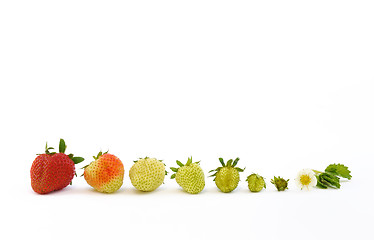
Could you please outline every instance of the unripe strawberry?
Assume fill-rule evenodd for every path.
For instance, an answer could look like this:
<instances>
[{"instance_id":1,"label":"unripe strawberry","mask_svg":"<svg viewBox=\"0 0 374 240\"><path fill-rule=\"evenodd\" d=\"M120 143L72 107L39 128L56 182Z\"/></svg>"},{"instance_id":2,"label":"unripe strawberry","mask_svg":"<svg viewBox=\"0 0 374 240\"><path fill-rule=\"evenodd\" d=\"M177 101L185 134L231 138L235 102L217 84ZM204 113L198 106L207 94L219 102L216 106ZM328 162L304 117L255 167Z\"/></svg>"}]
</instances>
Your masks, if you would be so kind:
<instances>
[{"instance_id":1,"label":"unripe strawberry","mask_svg":"<svg viewBox=\"0 0 374 240\"><path fill-rule=\"evenodd\" d=\"M94 156L95 161L92 162L88 165L84 167L84 177L88 184L96 190L100 192L107 193L112 193L116 191L121 187L123 183L124 173L124 167L120 159L114 155L110 154L106 152L106 153L99 152L99 153L96 157Z\"/></svg>"},{"instance_id":2,"label":"unripe strawberry","mask_svg":"<svg viewBox=\"0 0 374 240\"><path fill-rule=\"evenodd\" d=\"M137 160L131 168L129 172L129 176L132 184L138 190L147 192L152 191L158 188L164 181L165 176L167 172L165 170L165 165L161 161L154 158L145 157L145 158Z\"/></svg>"},{"instance_id":3,"label":"unripe strawberry","mask_svg":"<svg viewBox=\"0 0 374 240\"><path fill-rule=\"evenodd\" d=\"M236 158L234 162L232 159L231 159L227 161L227 164L225 164L223 159L219 157L219 160L222 166L214 170L209 171L211 172L215 172L214 174L209 177L211 177L215 176L214 180L216 184L216 185L222 192L227 193L231 192L232 191L237 187L240 180L240 177L239 172L243 172L245 170L234 166L236 166L240 158Z\"/></svg>"},{"instance_id":4,"label":"unripe strawberry","mask_svg":"<svg viewBox=\"0 0 374 240\"><path fill-rule=\"evenodd\" d=\"M176 161L179 166L179 168L175 168L171 167L170 169L174 172L176 172L171 176L171 180L175 178L177 183L187 192L192 194L196 194L201 192L204 189L205 185L205 180L204 173L199 164L199 162L192 163L192 157L188 159L187 164L183 165L180 161Z\"/></svg>"},{"instance_id":5,"label":"unripe strawberry","mask_svg":"<svg viewBox=\"0 0 374 240\"><path fill-rule=\"evenodd\" d=\"M66 149L65 141L62 139L60 139L59 149L59 153L53 152L48 151L55 148L46 146L45 154L39 154L33 162L30 172L32 189L36 192L40 194L44 194L62 189L71 184L73 178L75 174L75 165L83 161L84 159L80 157L75 157L71 154L67 155L64 153Z\"/></svg>"},{"instance_id":6,"label":"unripe strawberry","mask_svg":"<svg viewBox=\"0 0 374 240\"><path fill-rule=\"evenodd\" d=\"M254 174L249 175L246 180L248 183L248 187L251 192L258 192L262 190L264 188L266 188L266 184L263 177L257 174L253 173Z\"/></svg>"}]
</instances>

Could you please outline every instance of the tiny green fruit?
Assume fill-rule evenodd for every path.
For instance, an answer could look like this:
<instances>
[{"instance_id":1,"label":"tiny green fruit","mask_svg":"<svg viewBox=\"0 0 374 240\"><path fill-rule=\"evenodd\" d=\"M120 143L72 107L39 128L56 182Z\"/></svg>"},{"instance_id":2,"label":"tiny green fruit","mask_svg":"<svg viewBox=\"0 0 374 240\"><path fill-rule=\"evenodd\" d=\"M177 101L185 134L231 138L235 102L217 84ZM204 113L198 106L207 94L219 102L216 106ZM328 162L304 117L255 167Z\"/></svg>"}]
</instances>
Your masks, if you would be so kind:
<instances>
[{"instance_id":1,"label":"tiny green fruit","mask_svg":"<svg viewBox=\"0 0 374 240\"><path fill-rule=\"evenodd\" d=\"M215 177L214 180L216 185L222 192L227 193L231 192L236 189L240 180L240 177L239 172L243 172L245 170L234 166L236 166L239 160L239 157L234 160L231 159L227 161L226 165L223 159L219 157L219 160L222 166L210 171L211 172L215 172L214 174L209 177Z\"/></svg>"},{"instance_id":2,"label":"tiny green fruit","mask_svg":"<svg viewBox=\"0 0 374 240\"><path fill-rule=\"evenodd\" d=\"M289 179L287 180L284 179L280 177L275 177L274 175L274 177L271 181L272 184L274 184L278 191L284 191L284 190L288 189L288 183Z\"/></svg>"},{"instance_id":3,"label":"tiny green fruit","mask_svg":"<svg viewBox=\"0 0 374 240\"><path fill-rule=\"evenodd\" d=\"M248 183L248 187L251 192L258 192L262 190L264 188L266 188L266 184L263 177L257 174L253 173L254 174L249 175L246 180Z\"/></svg>"}]
</instances>

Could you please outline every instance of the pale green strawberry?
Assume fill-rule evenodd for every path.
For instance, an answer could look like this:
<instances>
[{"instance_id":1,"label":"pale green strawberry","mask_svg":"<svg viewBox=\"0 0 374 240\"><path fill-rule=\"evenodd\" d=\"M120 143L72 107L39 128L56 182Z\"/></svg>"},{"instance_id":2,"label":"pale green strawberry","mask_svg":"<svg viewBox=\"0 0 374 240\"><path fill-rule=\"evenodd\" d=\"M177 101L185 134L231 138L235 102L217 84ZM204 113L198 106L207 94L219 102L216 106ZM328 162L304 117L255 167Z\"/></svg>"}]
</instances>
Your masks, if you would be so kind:
<instances>
[{"instance_id":1,"label":"pale green strawberry","mask_svg":"<svg viewBox=\"0 0 374 240\"><path fill-rule=\"evenodd\" d=\"M236 166L240 158L236 158L234 162L232 159L231 159L227 161L227 164L225 164L223 159L219 157L219 160L222 166L210 171L211 172L215 172L214 174L209 177L215 177L214 180L216 184L216 185L222 192L227 193L231 192L232 191L237 187L240 180L240 177L239 172L243 172L245 170L234 166Z\"/></svg>"},{"instance_id":2,"label":"pale green strawberry","mask_svg":"<svg viewBox=\"0 0 374 240\"><path fill-rule=\"evenodd\" d=\"M171 167L170 169L174 172L175 172L171 177L171 179L175 178L177 183L187 192L192 194L196 194L201 192L204 189L205 185L205 178L204 173L199 164L199 162L192 163L192 157L188 159L187 164L183 165L180 161L176 161L179 166L179 168L175 168Z\"/></svg>"},{"instance_id":3,"label":"pale green strawberry","mask_svg":"<svg viewBox=\"0 0 374 240\"><path fill-rule=\"evenodd\" d=\"M164 181L165 176L167 172L165 170L165 165L161 161L154 158L145 157L136 161L129 171L129 176L131 180L132 185L138 190L147 192L152 191L158 188Z\"/></svg>"},{"instance_id":4,"label":"pale green strawberry","mask_svg":"<svg viewBox=\"0 0 374 240\"><path fill-rule=\"evenodd\" d=\"M253 173L254 174L249 175L246 180L248 183L248 187L251 192L258 192L262 190L264 188L266 188L266 184L263 177L257 174Z\"/></svg>"}]
</instances>

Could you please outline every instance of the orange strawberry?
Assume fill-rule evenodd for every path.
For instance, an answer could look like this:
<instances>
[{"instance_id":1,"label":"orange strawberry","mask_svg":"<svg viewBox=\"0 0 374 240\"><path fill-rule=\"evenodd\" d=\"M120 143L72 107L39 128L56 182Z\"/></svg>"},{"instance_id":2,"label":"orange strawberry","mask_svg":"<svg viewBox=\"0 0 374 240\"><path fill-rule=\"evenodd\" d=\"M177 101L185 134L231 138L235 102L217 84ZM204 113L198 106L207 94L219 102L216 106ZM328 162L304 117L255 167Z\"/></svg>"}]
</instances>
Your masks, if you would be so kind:
<instances>
[{"instance_id":1,"label":"orange strawberry","mask_svg":"<svg viewBox=\"0 0 374 240\"><path fill-rule=\"evenodd\" d=\"M100 152L96 157L94 156L95 161L92 162L88 165L84 167L84 177L88 184L96 190L100 192L107 193L112 193L116 191L121 187L123 183L124 173L124 167L120 159L113 155L106 152L104 153Z\"/></svg>"}]
</instances>

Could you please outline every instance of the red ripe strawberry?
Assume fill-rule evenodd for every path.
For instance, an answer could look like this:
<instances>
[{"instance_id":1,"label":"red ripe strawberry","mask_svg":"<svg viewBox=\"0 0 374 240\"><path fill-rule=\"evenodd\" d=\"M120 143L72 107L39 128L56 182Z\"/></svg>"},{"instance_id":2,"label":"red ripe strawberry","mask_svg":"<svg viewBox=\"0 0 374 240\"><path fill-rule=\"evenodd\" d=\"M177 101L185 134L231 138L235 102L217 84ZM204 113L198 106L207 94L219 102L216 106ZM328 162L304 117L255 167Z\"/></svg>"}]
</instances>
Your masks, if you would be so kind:
<instances>
[{"instance_id":1,"label":"red ripe strawberry","mask_svg":"<svg viewBox=\"0 0 374 240\"><path fill-rule=\"evenodd\" d=\"M39 154L33 162L30 172L32 189L36 192L40 194L45 194L54 191L62 189L71 184L73 178L75 174L75 164L82 162L84 159L81 157L75 157L71 154L67 155L64 153L66 149L65 141L62 139L60 139L59 149L59 153L53 152L48 151L54 148L46 146L45 154Z\"/></svg>"}]
</instances>

